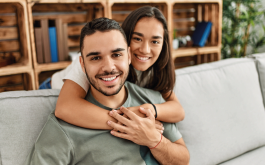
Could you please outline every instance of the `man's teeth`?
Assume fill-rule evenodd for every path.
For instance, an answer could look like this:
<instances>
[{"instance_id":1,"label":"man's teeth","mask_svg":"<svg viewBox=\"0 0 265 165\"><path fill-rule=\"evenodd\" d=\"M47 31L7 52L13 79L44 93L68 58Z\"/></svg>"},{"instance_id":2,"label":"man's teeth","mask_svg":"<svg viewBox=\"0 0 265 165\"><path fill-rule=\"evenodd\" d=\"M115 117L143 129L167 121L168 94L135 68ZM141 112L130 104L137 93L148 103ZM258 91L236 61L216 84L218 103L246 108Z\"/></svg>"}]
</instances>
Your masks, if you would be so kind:
<instances>
[{"instance_id":1,"label":"man's teeth","mask_svg":"<svg viewBox=\"0 0 265 165\"><path fill-rule=\"evenodd\" d=\"M115 79L116 77L115 75L114 77L106 78L101 78L105 81L111 81Z\"/></svg>"},{"instance_id":2,"label":"man's teeth","mask_svg":"<svg viewBox=\"0 0 265 165\"><path fill-rule=\"evenodd\" d=\"M141 57L137 56L138 59L143 60L148 60L150 58L148 57Z\"/></svg>"}]
</instances>

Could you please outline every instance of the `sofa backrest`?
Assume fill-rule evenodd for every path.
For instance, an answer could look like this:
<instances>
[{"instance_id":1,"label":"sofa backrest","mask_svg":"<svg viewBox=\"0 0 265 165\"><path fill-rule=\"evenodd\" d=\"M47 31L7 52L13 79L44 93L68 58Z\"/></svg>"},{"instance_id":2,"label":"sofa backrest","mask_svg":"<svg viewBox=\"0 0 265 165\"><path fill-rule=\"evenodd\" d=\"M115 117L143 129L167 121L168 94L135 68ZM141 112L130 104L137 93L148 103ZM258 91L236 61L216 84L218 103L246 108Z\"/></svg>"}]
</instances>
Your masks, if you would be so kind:
<instances>
[{"instance_id":1,"label":"sofa backrest","mask_svg":"<svg viewBox=\"0 0 265 165\"><path fill-rule=\"evenodd\" d=\"M237 156L255 148L265 145L265 115L262 94L262 89L264 94L265 77L264 70L264 58L256 59L257 66L254 59L230 59L202 65L176 70L177 77L174 91L177 95L181 104L184 108L186 115L184 121L177 123L189 150L191 157L191 165L200 165L217 164ZM25 160L46 121L48 115L54 111L59 91L60 90L38 90L36 91L21 91L0 93L0 165L21 165Z\"/></svg>"},{"instance_id":2,"label":"sofa backrest","mask_svg":"<svg viewBox=\"0 0 265 165\"><path fill-rule=\"evenodd\" d=\"M265 145L265 115L262 96L257 69L253 59L245 58L243 59L229 59L211 63L176 70L176 82L174 91L176 94L185 111L185 119L181 122L177 124L189 150L191 158L190 165L208 165L217 164L235 157L246 152L261 146Z\"/></svg>"},{"instance_id":3,"label":"sofa backrest","mask_svg":"<svg viewBox=\"0 0 265 165\"><path fill-rule=\"evenodd\" d=\"M260 54L255 54L248 56L250 57L254 59L255 59L257 67L258 72L259 74L259 78L261 87L262 95L263 93L263 97L264 107L265 105L265 53L258 53Z\"/></svg>"},{"instance_id":4,"label":"sofa backrest","mask_svg":"<svg viewBox=\"0 0 265 165\"><path fill-rule=\"evenodd\" d=\"M24 91L6 92L0 93L0 164L7 165L22 165L33 146L42 128L46 122L47 118L50 113L54 111L59 91L60 90L37 90L35 91Z\"/></svg>"}]
</instances>

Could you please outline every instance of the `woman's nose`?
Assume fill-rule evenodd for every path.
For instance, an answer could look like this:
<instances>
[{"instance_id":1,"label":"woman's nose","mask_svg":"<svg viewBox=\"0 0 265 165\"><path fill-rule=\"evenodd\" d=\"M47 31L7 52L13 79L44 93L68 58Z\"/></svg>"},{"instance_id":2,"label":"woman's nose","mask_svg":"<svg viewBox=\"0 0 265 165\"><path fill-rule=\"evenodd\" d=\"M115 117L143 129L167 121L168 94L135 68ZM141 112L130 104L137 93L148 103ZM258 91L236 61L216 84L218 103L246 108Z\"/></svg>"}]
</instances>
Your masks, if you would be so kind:
<instances>
[{"instance_id":1,"label":"woman's nose","mask_svg":"<svg viewBox=\"0 0 265 165\"><path fill-rule=\"evenodd\" d=\"M140 50L143 54L149 54L150 52L150 47L148 43L149 42L145 42L143 43L142 44Z\"/></svg>"}]
</instances>

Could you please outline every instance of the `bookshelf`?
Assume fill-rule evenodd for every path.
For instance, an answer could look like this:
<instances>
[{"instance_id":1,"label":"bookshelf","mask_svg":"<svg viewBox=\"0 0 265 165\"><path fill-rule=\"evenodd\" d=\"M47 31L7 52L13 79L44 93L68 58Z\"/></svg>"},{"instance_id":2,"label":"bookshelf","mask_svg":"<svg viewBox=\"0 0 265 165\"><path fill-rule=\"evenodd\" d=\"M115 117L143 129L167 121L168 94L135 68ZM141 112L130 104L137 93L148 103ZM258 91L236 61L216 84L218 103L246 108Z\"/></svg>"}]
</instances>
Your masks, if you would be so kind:
<instances>
[{"instance_id":1,"label":"bookshelf","mask_svg":"<svg viewBox=\"0 0 265 165\"><path fill-rule=\"evenodd\" d=\"M82 28L86 22L102 16L114 19L121 24L130 12L142 6L149 5L157 7L161 10L168 22L169 36L172 43L174 30L176 30L178 37L193 34L196 23L202 21L211 21L213 24L212 29L207 41L206 46L202 47L181 47L175 50L171 47L175 68L179 68L214 61L220 60L221 56L221 42L222 10L222 0L7 0L0 0L0 35L0 55L10 56L11 55L15 57L17 63L0 68L0 82L12 82L21 87L14 87L14 90L21 89L38 89L40 83L55 72L65 68L71 63L68 58L63 61L51 63L43 63L38 61L36 50L36 46L34 30L35 21L46 19L61 19L63 23L67 25L67 39L63 45L67 45L68 51L79 51L79 36ZM9 87L1 91L13 90ZM3 84L0 83L0 92Z\"/></svg>"},{"instance_id":2,"label":"bookshelf","mask_svg":"<svg viewBox=\"0 0 265 165\"><path fill-rule=\"evenodd\" d=\"M32 57L30 48L29 31L28 23L27 6L26 1L22 0L1 0L0 3L0 59L1 64L0 71L0 92L16 90L30 90L35 89L34 73L32 66ZM10 65L5 66L5 62Z\"/></svg>"},{"instance_id":3,"label":"bookshelf","mask_svg":"<svg viewBox=\"0 0 265 165\"><path fill-rule=\"evenodd\" d=\"M216 61L221 59L221 39L222 29L221 31L222 23L222 0L172 0L172 33L171 38L173 35L174 28L177 32L177 36L181 37L182 36L188 35L192 36L195 26L197 22L206 21L212 21L212 26L211 31L205 46L203 47L182 47L172 51L174 63L175 63L175 68L180 68L193 65L209 62Z\"/></svg>"},{"instance_id":4,"label":"bookshelf","mask_svg":"<svg viewBox=\"0 0 265 165\"><path fill-rule=\"evenodd\" d=\"M52 75L52 73L65 68L71 63L68 58L64 61L57 62L51 63L39 63L37 59L36 47L34 31L34 21L38 20L47 19L52 20L57 19L61 19L63 24L67 24L67 39L65 44L67 45L69 51L79 51L79 44L80 32L85 23L93 19L105 16L106 10L106 1L102 0L43 0L39 0L37 4L36 1L30 1L28 4L28 10L30 29L31 46L32 50L33 62L36 88L38 88L40 83L44 80ZM62 42L57 44L63 44Z\"/></svg>"}]
</instances>

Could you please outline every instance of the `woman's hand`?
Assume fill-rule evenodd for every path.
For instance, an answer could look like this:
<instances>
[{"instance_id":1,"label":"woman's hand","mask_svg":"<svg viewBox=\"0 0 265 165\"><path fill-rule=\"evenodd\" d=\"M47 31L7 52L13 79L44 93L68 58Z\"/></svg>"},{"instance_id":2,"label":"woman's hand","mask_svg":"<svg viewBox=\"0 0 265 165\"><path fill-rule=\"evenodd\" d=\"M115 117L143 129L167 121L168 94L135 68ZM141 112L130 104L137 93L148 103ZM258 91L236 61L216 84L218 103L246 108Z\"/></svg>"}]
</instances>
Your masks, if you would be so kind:
<instances>
[{"instance_id":1,"label":"woman's hand","mask_svg":"<svg viewBox=\"0 0 265 165\"><path fill-rule=\"evenodd\" d=\"M147 103L148 104L143 104L139 106L131 107L127 107L127 109L128 109L136 114L141 117L146 117L146 115L140 112L139 108L141 107L145 109L150 109L153 115L155 115L155 111L153 106L152 105Z\"/></svg>"},{"instance_id":2,"label":"woman's hand","mask_svg":"<svg viewBox=\"0 0 265 165\"><path fill-rule=\"evenodd\" d=\"M164 129L163 125L160 121L156 120L155 119L155 124L156 128L159 133L163 134Z\"/></svg>"},{"instance_id":3,"label":"woman's hand","mask_svg":"<svg viewBox=\"0 0 265 165\"><path fill-rule=\"evenodd\" d=\"M128 107L127 109L133 112L137 115L143 118L147 117L146 116L146 115L142 113L141 114L140 107L144 108L144 109L148 109L149 108L145 108L143 107L149 107L149 105L151 105L152 108L153 106L151 104L142 104L144 105L133 107ZM162 134L164 130L163 124L160 121L156 120L155 121L155 126L158 132ZM120 110L115 111L119 114L121 114L123 115L122 116L124 117L128 119L129 119L127 115L125 114L123 114L122 113ZM119 120L117 123L118 124L123 125ZM115 131L117 131L116 129Z\"/></svg>"}]
</instances>

